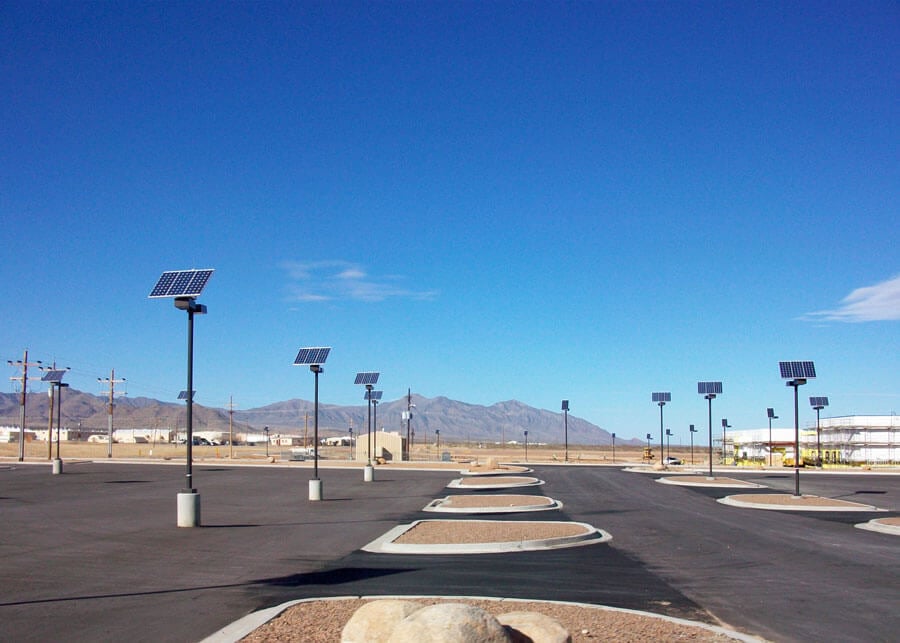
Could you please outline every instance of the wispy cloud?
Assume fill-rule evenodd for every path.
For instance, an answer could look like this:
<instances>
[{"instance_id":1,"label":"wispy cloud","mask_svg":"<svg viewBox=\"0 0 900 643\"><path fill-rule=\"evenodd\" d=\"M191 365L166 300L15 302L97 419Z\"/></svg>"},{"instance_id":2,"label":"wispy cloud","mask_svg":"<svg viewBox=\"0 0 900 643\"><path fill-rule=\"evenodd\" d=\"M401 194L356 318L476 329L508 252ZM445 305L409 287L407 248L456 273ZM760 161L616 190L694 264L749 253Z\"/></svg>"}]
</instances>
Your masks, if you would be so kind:
<instances>
[{"instance_id":1,"label":"wispy cloud","mask_svg":"<svg viewBox=\"0 0 900 643\"><path fill-rule=\"evenodd\" d=\"M281 267L286 271L289 281L287 288L289 300L297 302L314 302L344 300L379 302L391 298L401 299L430 300L436 298L437 292L432 290L414 290L404 287L405 278L397 275L369 275L361 265L341 260L313 262L284 262Z\"/></svg>"},{"instance_id":2,"label":"wispy cloud","mask_svg":"<svg viewBox=\"0 0 900 643\"><path fill-rule=\"evenodd\" d=\"M900 320L900 275L877 284L856 289L843 299L839 308L835 309L808 313L801 318L807 321L824 321L857 322Z\"/></svg>"}]
</instances>

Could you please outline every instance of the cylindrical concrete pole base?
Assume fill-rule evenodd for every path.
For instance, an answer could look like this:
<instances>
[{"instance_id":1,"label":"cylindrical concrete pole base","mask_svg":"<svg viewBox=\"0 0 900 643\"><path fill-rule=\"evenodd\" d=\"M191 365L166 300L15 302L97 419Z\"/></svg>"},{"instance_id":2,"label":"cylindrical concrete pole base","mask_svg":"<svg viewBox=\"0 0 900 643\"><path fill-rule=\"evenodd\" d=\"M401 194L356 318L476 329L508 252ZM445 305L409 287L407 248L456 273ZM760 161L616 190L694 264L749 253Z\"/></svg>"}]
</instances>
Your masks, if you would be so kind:
<instances>
[{"instance_id":1,"label":"cylindrical concrete pole base","mask_svg":"<svg viewBox=\"0 0 900 643\"><path fill-rule=\"evenodd\" d=\"M52 461L52 474L55 475L62 474L63 470L63 460L57 458Z\"/></svg>"},{"instance_id":2,"label":"cylindrical concrete pole base","mask_svg":"<svg viewBox=\"0 0 900 643\"><path fill-rule=\"evenodd\" d=\"M199 493L193 492L179 492L177 495L177 527L199 527L201 523L201 506Z\"/></svg>"},{"instance_id":3,"label":"cylindrical concrete pole base","mask_svg":"<svg viewBox=\"0 0 900 643\"><path fill-rule=\"evenodd\" d=\"M322 500L322 479L310 479L309 482L309 501L318 501Z\"/></svg>"},{"instance_id":4,"label":"cylindrical concrete pole base","mask_svg":"<svg viewBox=\"0 0 900 643\"><path fill-rule=\"evenodd\" d=\"M364 468L364 482L372 482L374 479L374 468L371 464L367 464Z\"/></svg>"}]
</instances>

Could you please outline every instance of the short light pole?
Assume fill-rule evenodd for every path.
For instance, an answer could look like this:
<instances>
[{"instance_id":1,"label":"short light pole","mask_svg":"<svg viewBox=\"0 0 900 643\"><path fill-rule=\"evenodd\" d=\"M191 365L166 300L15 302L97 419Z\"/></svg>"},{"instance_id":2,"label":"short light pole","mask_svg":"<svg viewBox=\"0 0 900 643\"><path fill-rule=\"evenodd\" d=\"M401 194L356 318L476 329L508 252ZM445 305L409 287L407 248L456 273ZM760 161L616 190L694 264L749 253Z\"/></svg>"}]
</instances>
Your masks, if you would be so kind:
<instances>
[{"instance_id":1,"label":"short light pole","mask_svg":"<svg viewBox=\"0 0 900 643\"><path fill-rule=\"evenodd\" d=\"M664 459L663 456L663 437L664 433L663 428L663 408L667 402L671 401L671 392L654 392L652 395L652 401L658 404L660 409L660 463L662 464Z\"/></svg>"},{"instance_id":2,"label":"short light pole","mask_svg":"<svg viewBox=\"0 0 900 643\"><path fill-rule=\"evenodd\" d=\"M61 414L62 390L70 386L69 384L61 382L57 382L58 395L57 406L57 426L56 449L56 459L53 465L58 464L58 471L54 465L54 467L53 473L62 473L62 461L60 451Z\"/></svg>"},{"instance_id":3,"label":"short light pole","mask_svg":"<svg viewBox=\"0 0 900 643\"><path fill-rule=\"evenodd\" d=\"M377 436L378 432L377 415L377 406L382 397L383 391L368 391L371 400L373 411L373 421L372 444L372 449L376 456L376 463L378 457Z\"/></svg>"},{"instance_id":4,"label":"short light pole","mask_svg":"<svg viewBox=\"0 0 900 643\"><path fill-rule=\"evenodd\" d=\"M440 452L440 429L436 429L435 434L436 432L436 444L438 452Z\"/></svg>"},{"instance_id":5,"label":"short light pole","mask_svg":"<svg viewBox=\"0 0 900 643\"><path fill-rule=\"evenodd\" d=\"M772 420L779 417L775 415L774 408L769 407L767 410L769 433L768 445L769 455L769 467L773 466L773 451L772 428Z\"/></svg>"},{"instance_id":6,"label":"short light pole","mask_svg":"<svg viewBox=\"0 0 900 643\"><path fill-rule=\"evenodd\" d=\"M671 429L665 429L666 442L666 446L667 460L672 457L671 456L670 443L670 439L672 435Z\"/></svg>"},{"instance_id":7,"label":"short light pole","mask_svg":"<svg viewBox=\"0 0 900 643\"><path fill-rule=\"evenodd\" d=\"M647 433L646 437L647 441L646 454L645 460L651 461L653 457L651 449L651 441L652 437L650 433Z\"/></svg>"},{"instance_id":8,"label":"short light pole","mask_svg":"<svg viewBox=\"0 0 900 643\"><path fill-rule=\"evenodd\" d=\"M528 460L528 432L526 429L524 432L525 459L525 462L529 461Z\"/></svg>"},{"instance_id":9,"label":"short light pole","mask_svg":"<svg viewBox=\"0 0 900 643\"><path fill-rule=\"evenodd\" d=\"M817 467L821 469L823 465L821 444L820 421L820 411L824 408L828 406L828 397L809 397L811 407L816 411L817 422L816 426L817 438Z\"/></svg>"},{"instance_id":10,"label":"short light pole","mask_svg":"<svg viewBox=\"0 0 900 643\"><path fill-rule=\"evenodd\" d=\"M615 447L616 434L614 431L611 435L612 445L612 460L614 464L616 460Z\"/></svg>"},{"instance_id":11,"label":"short light pole","mask_svg":"<svg viewBox=\"0 0 900 643\"><path fill-rule=\"evenodd\" d=\"M567 418L569 410L569 400L562 400L561 409L564 413L564 445L565 450L564 461L568 463L568 433L567 424L568 426Z\"/></svg>"},{"instance_id":12,"label":"short light pole","mask_svg":"<svg viewBox=\"0 0 900 643\"><path fill-rule=\"evenodd\" d=\"M690 440L691 458L691 464L694 465L694 453L693 438L693 434L698 431L692 423L689 427Z\"/></svg>"},{"instance_id":13,"label":"short light pole","mask_svg":"<svg viewBox=\"0 0 900 643\"><path fill-rule=\"evenodd\" d=\"M266 452L265 454L267 458L269 455L269 446L270 440L269 435L270 431L268 426L265 426L263 431L264 431L266 446Z\"/></svg>"},{"instance_id":14,"label":"short light pole","mask_svg":"<svg viewBox=\"0 0 900 643\"><path fill-rule=\"evenodd\" d=\"M364 399L367 401L367 425L368 429L367 438L367 463L364 468L364 482L370 482L374 480L374 469L371 458L372 448L372 400L371 395L375 384L377 383L380 373L371 371L357 373L354 384L359 385L364 385L365 389Z\"/></svg>"},{"instance_id":15,"label":"short light pole","mask_svg":"<svg viewBox=\"0 0 900 643\"><path fill-rule=\"evenodd\" d=\"M319 386L319 375L325 372L323 366L330 352L331 347L311 347L299 349L294 365L308 365L310 370L314 375L314 444L313 448L314 468L313 477L308 484L308 500L313 501L321 501L323 496L323 486L318 474L318 447L319 443L318 432Z\"/></svg>"},{"instance_id":16,"label":"short light pole","mask_svg":"<svg viewBox=\"0 0 900 643\"><path fill-rule=\"evenodd\" d=\"M353 433L352 420L349 429L349 448L350 446L349 455L349 459L354 461L354 452L353 454L354 448Z\"/></svg>"},{"instance_id":17,"label":"short light pole","mask_svg":"<svg viewBox=\"0 0 900 643\"><path fill-rule=\"evenodd\" d=\"M808 380L817 377L813 361L788 361L779 363L781 378L787 380L785 385L794 388L795 439L794 444L795 496L800 497L800 478L799 413L798 390L799 386L806 384Z\"/></svg>"},{"instance_id":18,"label":"short light pole","mask_svg":"<svg viewBox=\"0 0 900 643\"><path fill-rule=\"evenodd\" d=\"M726 451L726 446L727 428L732 428L725 417L721 421L723 434L722 445L722 464L725 465L727 464Z\"/></svg>"},{"instance_id":19,"label":"short light pole","mask_svg":"<svg viewBox=\"0 0 900 643\"><path fill-rule=\"evenodd\" d=\"M712 422L712 401L717 395L722 394L722 382L713 381L709 382L698 382L698 393L703 396L708 402L708 425L709 429L708 438L709 442L708 447L708 457L709 463L708 476L711 480L714 476L713 475L712 463L713 457Z\"/></svg>"}]
</instances>

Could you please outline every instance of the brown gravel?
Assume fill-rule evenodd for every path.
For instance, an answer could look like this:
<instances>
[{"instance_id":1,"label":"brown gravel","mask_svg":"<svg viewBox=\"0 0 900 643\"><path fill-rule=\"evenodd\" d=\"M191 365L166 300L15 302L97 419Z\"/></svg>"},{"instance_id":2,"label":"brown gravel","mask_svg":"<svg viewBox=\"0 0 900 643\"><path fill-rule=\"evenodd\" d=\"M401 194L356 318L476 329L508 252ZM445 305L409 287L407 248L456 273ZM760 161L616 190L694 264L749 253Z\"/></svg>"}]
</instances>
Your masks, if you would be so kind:
<instances>
[{"instance_id":1,"label":"brown gravel","mask_svg":"<svg viewBox=\"0 0 900 643\"><path fill-rule=\"evenodd\" d=\"M530 477L498 476L484 476L478 477L463 478L459 484L463 486L505 485L522 484L537 482L537 479Z\"/></svg>"},{"instance_id":2,"label":"brown gravel","mask_svg":"<svg viewBox=\"0 0 900 643\"><path fill-rule=\"evenodd\" d=\"M701 628L672 622L657 618L605 609L535 601L531 602L428 598L409 599L428 605L444 602L464 603L480 607L495 615L516 611L530 611L539 612L556 619L570 632L574 643L609 641L628 643L659 641L683 641L714 642L733 641L731 637ZM338 643L344 625L358 608L369 601L359 599L346 599L308 602L297 604L262 626L242 640L251 643L299 641L306 643Z\"/></svg>"},{"instance_id":3,"label":"brown gravel","mask_svg":"<svg viewBox=\"0 0 900 643\"><path fill-rule=\"evenodd\" d=\"M888 518L878 519L878 523L879 522L886 525L896 526L900 526L900 517L890 517Z\"/></svg>"},{"instance_id":4,"label":"brown gravel","mask_svg":"<svg viewBox=\"0 0 900 643\"><path fill-rule=\"evenodd\" d=\"M441 505L446 508L472 508L495 507L540 506L551 505L554 501L550 498L542 496L496 494L498 495L464 495L450 496Z\"/></svg>"},{"instance_id":5,"label":"brown gravel","mask_svg":"<svg viewBox=\"0 0 900 643\"><path fill-rule=\"evenodd\" d=\"M458 544L516 542L573 536L589 533L588 529L581 524L561 522L478 520L431 520L420 522L391 542L398 544Z\"/></svg>"},{"instance_id":6,"label":"brown gravel","mask_svg":"<svg viewBox=\"0 0 900 643\"><path fill-rule=\"evenodd\" d=\"M858 507L867 506L859 503L810 495L803 495L799 497L788 494L770 493L763 494L743 494L734 498L743 502L774 505L795 506L838 507Z\"/></svg>"}]
</instances>

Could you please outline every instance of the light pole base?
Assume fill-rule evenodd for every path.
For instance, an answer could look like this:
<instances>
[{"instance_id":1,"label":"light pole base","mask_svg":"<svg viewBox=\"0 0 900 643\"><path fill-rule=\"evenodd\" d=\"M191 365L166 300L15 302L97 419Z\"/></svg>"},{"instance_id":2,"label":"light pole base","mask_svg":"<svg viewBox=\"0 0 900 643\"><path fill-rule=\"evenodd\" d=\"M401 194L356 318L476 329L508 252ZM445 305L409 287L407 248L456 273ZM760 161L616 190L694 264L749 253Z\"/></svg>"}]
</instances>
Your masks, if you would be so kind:
<instances>
[{"instance_id":1,"label":"light pole base","mask_svg":"<svg viewBox=\"0 0 900 643\"><path fill-rule=\"evenodd\" d=\"M63 473L63 461L58 458L52 460L52 475L58 475Z\"/></svg>"},{"instance_id":2,"label":"light pole base","mask_svg":"<svg viewBox=\"0 0 900 643\"><path fill-rule=\"evenodd\" d=\"M309 501L322 501L322 492L323 488L321 479L310 479L309 482Z\"/></svg>"},{"instance_id":3,"label":"light pole base","mask_svg":"<svg viewBox=\"0 0 900 643\"><path fill-rule=\"evenodd\" d=\"M177 526L189 528L199 527L201 523L201 510L200 495L195 491L189 491L177 493Z\"/></svg>"},{"instance_id":4,"label":"light pole base","mask_svg":"<svg viewBox=\"0 0 900 643\"><path fill-rule=\"evenodd\" d=\"M372 482L374 479L374 468L372 464L367 464L364 468L364 482Z\"/></svg>"}]
</instances>

